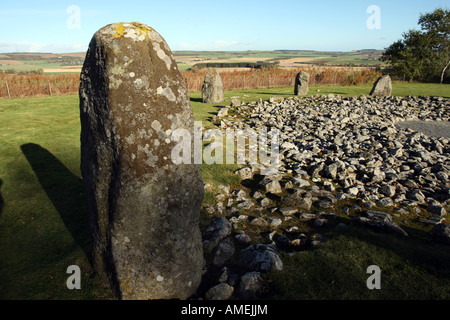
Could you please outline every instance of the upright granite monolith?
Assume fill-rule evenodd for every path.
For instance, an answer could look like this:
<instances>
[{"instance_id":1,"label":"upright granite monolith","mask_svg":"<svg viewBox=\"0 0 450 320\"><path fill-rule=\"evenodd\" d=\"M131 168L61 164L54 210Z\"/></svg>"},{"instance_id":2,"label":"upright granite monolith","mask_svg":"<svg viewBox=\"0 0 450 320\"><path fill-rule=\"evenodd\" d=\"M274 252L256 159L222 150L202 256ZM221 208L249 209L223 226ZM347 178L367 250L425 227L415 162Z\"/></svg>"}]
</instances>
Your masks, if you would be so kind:
<instances>
[{"instance_id":1,"label":"upright granite monolith","mask_svg":"<svg viewBox=\"0 0 450 320\"><path fill-rule=\"evenodd\" d=\"M200 167L193 164L174 164L171 158L171 150L176 145L171 138L173 132L179 128L194 132L194 119L186 87L172 54L165 40L154 29L139 23L118 23L106 26L95 33L89 46L81 75L80 90L81 146L81 167L87 202L93 240L93 256L95 270L110 281L119 299L186 299L195 292L201 282L203 257L202 241L199 226L199 215L204 193Z\"/></svg>"},{"instance_id":2,"label":"upright granite monolith","mask_svg":"<svg viewBox=\"0 0 450 320\"><path fill-rule=\"evenodd\" d=\"M202 99L203 103L220 103L224 101L224 97L223 86L221 78L219 73L216 69L212 68L208 68L208 71L205 78L202 88Z\"/></svg>"},{"instance_id":3,"label":"upright granite monolith","mask_svg":"<svg viewBox=\"0 0 450 320\"><path fill-rule=\"evenodd\" d=\"M308 94L309 89L309 85L310 75L306 72L302 71L297 74L297 75L295 79L295 83L294 92L295 95L303 96Z\"/></svg>"},{"instance_id":4,"label":"upright granite monolith","mask_svg":"<svg viewBox=\"0 0 450 320\"><path fill-rule=\"evenodd\" d=\"M384 75L377 79L370 93L371 96L381 96L379 97L386 96L390 96L392 92L392 83L391 79L389 75Z\"/></svg>"}]
</instances>

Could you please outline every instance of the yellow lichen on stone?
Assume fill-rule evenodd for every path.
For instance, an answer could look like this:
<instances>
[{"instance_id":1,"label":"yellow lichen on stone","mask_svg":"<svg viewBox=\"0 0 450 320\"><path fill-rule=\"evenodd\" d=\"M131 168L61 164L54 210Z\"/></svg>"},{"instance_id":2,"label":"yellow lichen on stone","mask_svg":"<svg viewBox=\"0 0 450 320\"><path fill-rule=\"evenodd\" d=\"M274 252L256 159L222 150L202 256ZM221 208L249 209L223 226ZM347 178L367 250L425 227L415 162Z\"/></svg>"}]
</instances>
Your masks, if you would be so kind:
<instances>
[{"instance_id":1,"label":"yellow lichen on stone","mask_svg":"<svg viewBox=\"0 0 450 320\"><path fill-rule=\"evenodd\" d=\"M125 29L124 25L122 24L114 24L114 26L116 30L115 34L114 35L114 36L116 39L122 37L124 33Z\"/></svg>"},{"instance_id":2,"label":"yellow lichen on stone","mask_svg":"<svg viewBox=\"0 0 450 320\"><path fill-rule=\"evenodd\" d=\"M133 22L129 23L117 23L113 24L116 30L114 34L115 39L121 38L125 34L126 30L128 27L132 27L139 32L139 36L143 36L147 38L149 36L149 32L154 31L152 28L141 23L136 22Z\"/></svg>"}]
</instances>

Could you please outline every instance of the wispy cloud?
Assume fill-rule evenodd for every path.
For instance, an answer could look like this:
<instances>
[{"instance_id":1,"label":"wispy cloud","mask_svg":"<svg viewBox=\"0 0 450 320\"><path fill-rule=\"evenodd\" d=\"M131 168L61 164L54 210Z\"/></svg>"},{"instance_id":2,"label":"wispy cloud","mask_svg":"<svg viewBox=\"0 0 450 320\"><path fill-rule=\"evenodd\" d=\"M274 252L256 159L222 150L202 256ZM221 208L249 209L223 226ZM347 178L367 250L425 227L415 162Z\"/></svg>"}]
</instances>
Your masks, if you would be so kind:
<instances>
[{"instance_id":1,"label":"wispy cloud","mask_svg":"<svg viewBox=\"0 0 450 320\"><path fill-rule=\"evenodd\" d=\"M29 8L0 10L0 16L5 16L9 17L16 16L22 17L31 16L54 16L52 17L61 16L68 16L67 8L65 7L60 9L50 10L46 10ZM86 10L84 7L80 7L82 15L89 17L94 17L104 15L106 11L94 10L90 9Z\"/></svg>"},{"instance_id":2,"label":"wispy cloud","mask_svg":"<svg viewBox=\"0 0 450 320\"><path fill-rule=\"evenodd\" d=\"M54 43L30 42L20 42L4 41L0 41L0 53L27 52L37 52L60 53L83 52L87 50L87 44L71 43L56 44Z\"/></svg>"},{"instance_id":3,"label":"wispy cloud","mask_svg":"<svg viewBox=\"0 0 450 320\"><path fill-rule=\"evenodd\" d=\"M207 42L193 43L183 42L178 45L179 46L173 49L177 50L236 50L241 44L237 41L214 40L212 40Z\"/></svg>"},{"instance_id":4,"label":"wispy cloud","mask_svg":"<svg viewBox=\"0 0 450 320\"><path fill-rule=\"evenodd\" d=\"M28 8L23 8L25 9L14 9L0 10L0 16L21 16L19 17L28 16L59 16L66 15L66 11L64 9L58 10L44 10Z\"/></svg>"}]
</instances>

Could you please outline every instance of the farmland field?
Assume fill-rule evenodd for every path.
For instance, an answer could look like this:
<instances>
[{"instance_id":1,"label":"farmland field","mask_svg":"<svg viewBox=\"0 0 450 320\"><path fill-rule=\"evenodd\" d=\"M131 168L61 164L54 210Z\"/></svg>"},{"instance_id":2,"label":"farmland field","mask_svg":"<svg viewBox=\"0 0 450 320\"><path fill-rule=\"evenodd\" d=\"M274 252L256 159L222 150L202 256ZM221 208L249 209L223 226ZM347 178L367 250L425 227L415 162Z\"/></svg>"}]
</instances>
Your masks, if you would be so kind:
<instances>
[{"instance_id":1,"label":"farmland field","mask_svg":"<svg viewBox=\"0 0 450 320\"><path fill-rule=\"evenodd\" d=\"M360 66L371 67L381 65L381 63L378 59L381 55L381 51L375 50L363 50L347 52L331 52L309 51L279 50L275 51L174 51L174 56L179 66L179 70L185 70L192 67L198 63L213 62L253 62L262 61L279 62L279 67L297 67L305 65L346 66ZM18 72L28 72L42 69L44 73L63 72L76 72L81 66L85 56L85 52L78 53L66 53L62 54L36 53L31 54L23 53L8 53L0 54L0 70L4 71L11 70Z\"/></svg>"}]
</instances>

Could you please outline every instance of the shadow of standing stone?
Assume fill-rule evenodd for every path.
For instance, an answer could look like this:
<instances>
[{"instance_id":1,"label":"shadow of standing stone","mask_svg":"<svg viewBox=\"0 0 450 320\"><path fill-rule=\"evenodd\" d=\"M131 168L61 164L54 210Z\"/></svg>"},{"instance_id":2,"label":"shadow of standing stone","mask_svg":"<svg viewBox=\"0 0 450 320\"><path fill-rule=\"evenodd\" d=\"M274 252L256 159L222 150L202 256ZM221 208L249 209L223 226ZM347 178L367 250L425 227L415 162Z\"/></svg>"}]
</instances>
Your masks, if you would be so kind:
<instances>
[{"instance_id":1,"label":"shadow of standing stone","mask_svg":"<svg viewBox=\"0 0 450 320\"><path fill-rule=\"evenodd\" d=\"M3 210L4 202L1 192L1 188L3 184L3 182L0 178L0 218Z\"/></svg>"},{"instance_id":2,"label":"shadow of standing stone","mask_svg":"<svg viewBox=\"0 0 450 320\"><path fill-rule=\"evenodd\" d=\"M186 299L195 292L201 281L203 258L202 240L199 225L200 208L205 194L199 165L189 164L175 164L171 158L175 145L174 132L184 132L183 139L188 139L194 129L194 118L185 84L166 41L154 29L139 23L116 23L102 28L94 35L89 47L81 74L80 93L81 142L81 166L94 246L94 266L99 274L109 279L118 297L122 299Z\"/></svg>"},{"instance_id":3,"label":"shadow of standing stone","mask_svg":"<svg viewBox=\"0 0 450 320\"><path fill-rule=\"evenodd\" d=\"M89 224L84 197L82 183L80 178L72 173L62 162L46 149L34 143L29 143L21 146L22 151L32 168L37 177L39 182L50 200L58 212L67 229L71 234L76 244L81 247L92 264L92 248L89 228Z\"/></svg>"}]
</instances>

